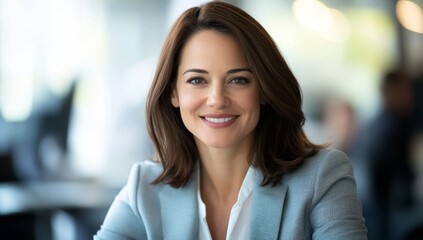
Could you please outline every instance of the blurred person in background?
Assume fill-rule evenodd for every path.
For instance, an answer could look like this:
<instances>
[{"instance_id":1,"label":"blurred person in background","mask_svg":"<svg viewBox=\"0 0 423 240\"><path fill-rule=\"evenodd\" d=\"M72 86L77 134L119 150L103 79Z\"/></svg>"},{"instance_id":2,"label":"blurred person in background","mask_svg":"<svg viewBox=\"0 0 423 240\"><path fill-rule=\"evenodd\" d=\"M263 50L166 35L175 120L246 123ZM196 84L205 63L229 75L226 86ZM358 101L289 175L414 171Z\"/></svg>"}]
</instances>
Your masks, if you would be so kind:
<instances>
[{"instance_id":1,"label":"blurred person in background","mask_svg":"<svg viewBox=\"0 0 423 240\"><path fill-rule=\"evenodd\" d=\"M413 173L414 179L412 186L412 193L413 205L409 212L410 213L407 217L408 221L406 221L408 228L406 239L423 239L423 74L419 73L415 79L414 84L414 100L413 123L413 129L410 144L410 165Z\"/></svg>"},{"instance_id":2,"label":"blurred person in background","mask_svg":"<svg viewBox=\"0 0 423 240\"><path fill-rule=\"evenodd\" d=\"M347 100L342 99L338 98L329 98L325 103L323 107L323 126L325 134L327 135L328 141L331 147L341 150L348 154L351 151L352 145L356 137L357 125L356 113L353 105Z\"/></svg>"},{"instance_id":3,"label":"blurred person in background","mask_svg":"<svg viewBox=\"0 0 423 240\"><path fill-rule=\"evenodd\" d=\"M342 239L367 239L367 232L362 215L351 166L347 156L342 152L311 143L307 138L302 128L305 121L299 84L272 39L259 23L244 11L232 5L221 2L211 2L186 10L176 22L165 41L147 102L147 125L157 153L157 161L144 161L134 165L127 184L114 201L95 239Z\"/></svg>"},{"instance_id":4,"label":"blurred person in background","mask_svg":"<svg viewBox=\"0 0 423 240\"><path fill-rule=\"evenodd\" d=\"M366 180L358 186L369 231L369 239L392 239L399 227L390 227L392 223L397 221L394 217L394 212L411 207L413 203L412 193L413 175L410 165L410 158L409 153L412 130L412 117L414 102L413 80L406 72L396 70L385 73L380 84L382 103L379 113L363 129L355 141L354 148L350 156L356 167L357 175L363 176Z\"/></svg>"},{"instance_id":5,"label":"blurred person in background","mask_svg":"<svg viewBox=\"0 0 423 240\"><path fill-rule=\"evenodd\" d=\"M414 133L412 139L410 147L411 163L412 169L415 176L415 180L413 184L413 198L417 201L420 206L423 206L423 129L420 129Z\"/></svg>"}]
</instances>

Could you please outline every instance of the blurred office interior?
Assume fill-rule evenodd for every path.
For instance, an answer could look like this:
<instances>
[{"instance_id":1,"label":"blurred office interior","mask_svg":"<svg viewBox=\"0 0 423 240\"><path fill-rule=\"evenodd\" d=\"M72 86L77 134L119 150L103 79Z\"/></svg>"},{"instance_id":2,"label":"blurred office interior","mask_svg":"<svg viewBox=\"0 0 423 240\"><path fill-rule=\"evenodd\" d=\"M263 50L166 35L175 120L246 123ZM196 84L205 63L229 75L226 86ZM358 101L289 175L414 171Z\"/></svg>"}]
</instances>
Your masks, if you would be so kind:
<instances>
[{"instance_id":1,"label":"blurred office interior","mask_svg":"<svg viewBox=\"0 0 423 240\"><path fill-rule=\"evenodd\" d=\"M177 0L0 0L0 239L86 239L91 237L99 227L114 196L124 184L132 164L149 158L153 152L145 127L144 110L145 99L162 43L171 25L180 13L189 7L201 4L204 0L183 1ZM269 0L265 1L245 0L227 0L247 11L265 27L274 39L302 86L306 118L305 130L312 140L319 143L326 142L348 153L355 168L358 189L368 223L370 239L417 239L423 232L423 128L422 124L423 0ZM397 137L387 146L373 136L384 136L374 131L373 123L386 104L381 86L387 74L393 71L399 72L411 80L410 91L401 93L413 103L409 122L403 126L407 131L404 142ZM381 149L406 143L407 157L399 157L411 177L390 181L389 194L386 207L379 211L366 211L374 208L376 184L371 183L374 178L370 156L371 140L377 142ZM387 220L382 225L376 215Z\"/></svg>"}]
</instances>

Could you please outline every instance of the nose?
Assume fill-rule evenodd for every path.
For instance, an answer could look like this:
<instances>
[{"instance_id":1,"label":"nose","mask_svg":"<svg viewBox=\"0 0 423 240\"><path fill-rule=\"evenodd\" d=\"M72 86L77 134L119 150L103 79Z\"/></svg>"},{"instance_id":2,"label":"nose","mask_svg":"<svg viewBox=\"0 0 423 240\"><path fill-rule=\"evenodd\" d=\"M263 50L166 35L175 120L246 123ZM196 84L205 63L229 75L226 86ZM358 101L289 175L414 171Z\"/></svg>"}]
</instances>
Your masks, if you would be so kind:
<instances>
[{"instance_id":1,"label":"nose","mask_svg":"<svg viewBox=\"0 0 423 240\"><path fill-rule=\"evenodd\" d=\"M214 84L210 86L208 94L207 105L214 108L219 109L225 108L225 107L229 106L230 102L231 102L225 90L225 88L223 84Z\"/></svg>"}]
</instances>

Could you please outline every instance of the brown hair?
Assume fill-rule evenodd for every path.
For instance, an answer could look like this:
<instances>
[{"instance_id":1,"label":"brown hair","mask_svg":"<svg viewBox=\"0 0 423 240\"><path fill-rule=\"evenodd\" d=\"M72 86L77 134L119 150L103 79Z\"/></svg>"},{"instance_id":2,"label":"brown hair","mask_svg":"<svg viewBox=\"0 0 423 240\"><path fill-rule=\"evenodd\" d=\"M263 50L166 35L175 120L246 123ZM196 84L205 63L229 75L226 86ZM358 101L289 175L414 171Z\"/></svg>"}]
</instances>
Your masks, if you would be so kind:
<instances>
[{"instance_id":1,"label":"brown hair","mask_svg":"<svg viewBox=\"0 0 423 240\"><path fill-rule=\"evenodd\" d=\"M305 118L302 109L302 97L299 84L270 36L258 22L244 11L230 4L221 2L210 2L201 6L188 9L179 17L165 40L154 78L147 100L146 110L148 131L155 147L158 160L162 163L164 171L153 183L167 183L174 187L181 187L188 181L199 157L198 151L192 135L185 127L182 121L179 110L171 105L171 94L175 86L176 76L182 49L189 38L198 31L207 30L213 30L229 34L238 41L254 74L258 80L260 98L262 102L260 119L255 131L255 138L251 156L252 164L264 174L263 184L277 184L281 179L282 175L295 169L303 162L305 158L316 153L322 146L312 144L307 138L302 128Z\"/></svg>"}]
</instances>

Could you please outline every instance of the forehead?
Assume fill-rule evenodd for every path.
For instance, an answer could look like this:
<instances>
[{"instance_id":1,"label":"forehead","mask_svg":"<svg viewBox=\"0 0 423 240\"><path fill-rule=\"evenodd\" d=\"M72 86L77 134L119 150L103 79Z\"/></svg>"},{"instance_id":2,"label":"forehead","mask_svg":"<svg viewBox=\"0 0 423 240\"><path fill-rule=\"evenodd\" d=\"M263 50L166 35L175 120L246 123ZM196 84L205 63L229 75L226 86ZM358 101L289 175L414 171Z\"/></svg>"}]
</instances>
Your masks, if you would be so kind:
<instances>
[{"instance_id":1,"label":"forehead","mask_svg":"<svg viewBox=\"0 0 423 240\"><path fill-rule=\"evenodd\" d=\"M202 67L225 66L229 68L236 67L248 67L244 52L242 50L240 43L235 38L228 34L212 30L203 30L196 33L189 38L182 50L181 57L180 67Z\"/></svg>"}]
</instances>

